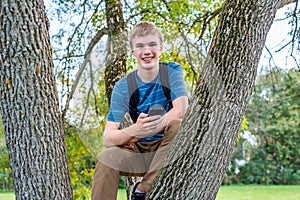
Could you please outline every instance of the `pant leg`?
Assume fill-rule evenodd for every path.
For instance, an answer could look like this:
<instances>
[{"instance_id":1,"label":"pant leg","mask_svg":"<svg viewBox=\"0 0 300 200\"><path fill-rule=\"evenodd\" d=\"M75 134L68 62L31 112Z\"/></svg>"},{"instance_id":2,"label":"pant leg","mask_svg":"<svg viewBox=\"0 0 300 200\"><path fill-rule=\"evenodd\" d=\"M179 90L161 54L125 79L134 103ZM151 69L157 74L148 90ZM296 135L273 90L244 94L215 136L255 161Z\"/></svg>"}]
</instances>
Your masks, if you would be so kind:
<instances>
[{"instance_id":1,"label":"pant leg","mask_svg":"<svg viewBox=\"0 0 300 200\"><path fill-rule=\"evenodd\" d=\"M116 200L119 181L119 175L128 176L141 176L145 175L141 183L146 192L150 191L152 185L160 169L166 155L167 155L171 142L175 136L181 124L181 120L174 120L168 124L164 132L164 137L159 141L155 141L144 144L137 142L135 147L133 150L116 147L112 147L105 150L99 155L94 174L92 190L92 200Z\"/></svg>"},{"instance_id":2,"label":"pant leg","mask_svg":"<svg viewBox=\"0 0 300 200\"><path fill-rule=\"evenodd\" d=\"M119 182L119 172L116 170L105 165L99 161L97 161L93 179L92 192L92 200L116 200L117 198L117 194Z\"/></svg>"},{"instance_id":3,"label":"pant leg","mask_svg":"<svg viewBox=\"0 0 300 200\"><path fill-rule=\"evenodd\" d=\"M116 200L119 182L119 175L128 176L143 176L148 169L148 163L145 163L145 159L143 154L134 152L134 150L117 147L111 147L101 152L98 158L95 170L93 179L92 194L92 200Z\"/></svg>"},{"instance_id":4,"label":"pant leg","mask_svg":"<svg viewBox=\"0 0 300 200\"><path fill-rule=\"evenodd\" d=\"M156 151L151 163L148 171L144 176L141 182L141 184L145 192L149 192L158 174L159 170L160 170L165 159L171 146L172 142L172 141L176 135L181 125L181 120L174 120L169 123L164 132L164 137L162 138L157 151Z\"/></svg>"}]
</instances>

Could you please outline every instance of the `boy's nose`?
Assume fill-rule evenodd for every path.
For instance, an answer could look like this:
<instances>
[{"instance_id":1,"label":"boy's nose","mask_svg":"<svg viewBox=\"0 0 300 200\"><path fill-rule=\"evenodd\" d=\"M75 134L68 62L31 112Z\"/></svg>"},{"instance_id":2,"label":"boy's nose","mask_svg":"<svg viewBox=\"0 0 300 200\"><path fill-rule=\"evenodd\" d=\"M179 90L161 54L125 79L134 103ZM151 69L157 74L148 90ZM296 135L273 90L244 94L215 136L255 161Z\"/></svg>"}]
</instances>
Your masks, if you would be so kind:
<instances>
[{"instance_id":1,"label":"boy's nose","mask_svg":"<svg viewBox=\"0 0 300 200\"><path fill-rule=\"evenodd\" d=\"M144 47L143 52L145 54L150 54L151 52L151 48L147 47Z\"/></svg>"},{"instance_id":2,"label":"boy's nose","mask_svg":"<svg viewBox=\"0 0 300 200\"><path fill-rule=\"evenodd\" d=\"M146 51L151 51L153 49L150 47L144 47L143 50Z\"/></svg>"}]
</instances>

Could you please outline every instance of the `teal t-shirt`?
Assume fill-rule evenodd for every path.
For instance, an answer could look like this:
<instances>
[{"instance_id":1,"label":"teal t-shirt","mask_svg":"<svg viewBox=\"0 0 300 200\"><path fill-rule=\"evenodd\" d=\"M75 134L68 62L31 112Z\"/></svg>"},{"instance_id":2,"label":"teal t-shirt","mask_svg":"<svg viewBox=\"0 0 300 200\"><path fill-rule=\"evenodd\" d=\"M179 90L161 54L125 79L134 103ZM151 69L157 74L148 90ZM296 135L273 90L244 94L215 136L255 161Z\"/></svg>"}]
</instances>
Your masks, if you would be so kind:
<instances>
[{"instance_id":1,"label":"teal t-shirt","mask_svg":"<svg viewBox=\"0 0 300 200\"><path fill-rule=\"evenodd\" d=\"M164 107L164 113L168 112L171 108L168 103L167 97L164 94L162 86L160 80L160 73L152 82L144 83L137 75L137 71L135 71L135 76L138 87L139 99L139 104L137 105L138 115L143 112L144 113L148 113L150 107L159 105ZM127 82L127 76L120 80L116 83L112 93L111 102L110 108L107 121L117 122L121 122L124 116L129 110L129 94ZM168 72L170 89L171 101L172 101L181 96L188 96L185 85L184 81L183 70L181 66L177 63L173 62L168 62ZM158 133L156 134L145 138L141 138L140 141L144 142L151 141L159 139L163 137L163 133Z\"/></svg>"}]
</instances>

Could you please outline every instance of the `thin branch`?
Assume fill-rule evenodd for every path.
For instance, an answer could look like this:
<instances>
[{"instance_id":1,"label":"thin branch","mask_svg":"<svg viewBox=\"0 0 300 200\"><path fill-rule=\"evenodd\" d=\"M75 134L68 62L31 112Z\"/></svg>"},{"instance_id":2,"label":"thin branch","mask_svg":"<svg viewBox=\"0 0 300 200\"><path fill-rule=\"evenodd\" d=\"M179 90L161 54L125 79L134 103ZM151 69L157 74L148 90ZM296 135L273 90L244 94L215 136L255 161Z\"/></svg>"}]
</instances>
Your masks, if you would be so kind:
<instances>
[{"instance_id":1,"label":"thin branch","mask_svg":"<svg viewBox=\"0 0 300 200\"><path fill-rule=\"evenodd\" d=\"M290 56L294 59L294 61L296 64L297 68L299 68L300 70L300 66L299 59L297 58L293 55Z\"/></svg>"},{"instance_id":2,"label":"thin branch","mask_svg":"<svg viewBox=\"0 0 300 200\"><path fill-rule=\"evenodd\" d=\"M198 74L197 70L195 70L195 66L193 65L190 53L189 43L186 37L183 32L180 32L181 35L185 42L185 48L187 51L187 58L188 62L191 67L192 70L194 74L194 77L198 77L197 76ZM197 82L197 78L196 79L196 83Z\"/></svg>"},{"instance_id":3,"label":"thin branch","mask_svg":"<svg viewBox=\"0 0 300 200\"><path fill-rule=\"evenodd\" d=\"M71 51L70 52L70 47L74 37L77 32L77 31L83 23L85 18L86 11L86 7L84 3L83 10L83 14L79 23L73 32L73 34L69 38L69 42L66 48L67 52L67 54L65 55L69 56ZM63 71L67 70L67 85L69 85L70 77L70 73L71 69L69 65L68 66L66 62L65 64L65 68L64 66ZM67 87L67 93L69 93L69 87ZM85 1L87 0L83 0Z\"/></svg>"},{"instance_id":4,"label":"thin branch","mask_svg":"<svg viewBox=\"0 0 300 200\"><path fill-rule=\"evenodd\" d=\"M57 61L61 61L65 60L69 58L80 58L84 56L83 54L79 55L69 56L65 56L58 58L54 58L53 60Z\"/></svg>"},{"instance_id":5,"label":"thin branch","mask_svg":"<svg viewBox=\"0 0 300 200\"><path fill-rule=\"evenodd\" d=\"M204 14L206 15L202 16L201 16L194 21L188 32L189 34L197 22L199 22L203 21L202 30L199 36L198 41L202 38L206 29L206 28L215 17L221 13L224 8L222 7L218 9L213 12L208 12Z\"/></svg>"},{"instance_id":6,"label":"thin branch","mask_svg":"<svg viewBox=\"0 0 300 200\"><path fill-rule=\"evenodd\" d=\"M72 40L73 42L73 38L74 38L77 31L83 23L84 22L86 10L85 9L86 1L88 0L84 0L83 4L82 5L84 6L83 15L82 15L80 23L76 26L74 31L73 32L72 36L68 39L70 39L70 41L66 48L67 50L67 55L69 55L70 47ZM83 29L85 33L85 29L86 30L88 25L91 20L95 15L96 14L98 13L98 9L102 2L101 0L96 7L93 14L90 17L85 24L86 24L85 28Z\"/></svg>"},{"instance_id":7,"label":"thin branch","mask_svg":"<svg viewBox=\"0 0 300 200\"><path fill-rule=\"evenodd\" d=\"M88 0L85 0L82 5L83 5L83 14L79 23L75 28L75 30L74 30L72 35L70 36L72 37L69 37L70 42L69 43L66 48L69 55L69 50L70 50L69 48L72 41L73 41L73 37L74 38L77 31L83 23L85 18L86 11L85 2Z\"/></svg>"},{"instance_id":8,"label":"thin branch","mask_svg":"<svg viewBox=\"0 0 300 200\"><path fill-rule=\"evenodd\" d=\"M291 57L293 54L294 46L294 42L297 34L298 28L298 21L297 14L298 6L298 2L297 0L296 4L293 14L293 18L295 21L295 28L292 39L293 43L292 44Z\"/></svg>"},{"instance_id":9,"label":"thin branch","mask_svg":"<svg viewBox=\"0 0 300 200\"><path fill-rule=\"evenodd\" d=\"M102 0L98 3L93 13L88 20L84 23L85 16L86 12L86 4L87 0L84 0L83 4L83 14L79 23L75 28L72 35L69 38L69 42L66 48L65 48L67 52L65 59L71 58L70 53L71 52L76 52L73 50L71 50L71 44L77 32L82 25L85 24L85 27L83 28L83 32L86 32L88 25L94 16L94 15L98 13L98 9L102 2ZM65 67L61 70L66 71L67 71L67 85L69 85L70 75L70 66L65 63ZM70 91L70 89L68 86L67 88L67 93L71 92ZM75 46L76 48L76 44L75 44L72 46L74 50Z\"/></svg>"},{"instance_id":10,"label":"thin branch","mask_svg":"<svg viewBox=\"0 0 300 200\"><path fill-rule=\"evenodd\" d=\"M274 66L276 67L276 64L274 60L273 55L267 46L265 44L265 47L270 56L269 61L269 65L272 66L271 60L272 61L273 61Z\"/></svg>"},{"instance_id":11,"label":"thin branch","mask_svg":"<svg viewBox=\"0 0 300 200\"><path fill-rule=\"evenodd\" d=\"M80 124L80 128L82 128L84 120L85 117L87 112L90 98L91 92L94 98L95 108L95 112L96 116L99 116L97 100L96 95L94 88L94 74L92 66L92 64L91 60L89 60L90 72L90 87L89 89L87 98L86 103L85 109L83 114L82 117Z\"/></svg>"},{"instance_id":12,"label":"thin branch","mask_svg":"<svg viewBox=\"0 0 300 200\"><path fill-rule=\"evenodd\" d=\"M104 35L108 33L108 30L105 28L101 29L92 40L88 47L84 56L84 60L78 72L77 72L75 80L70 92L67 98L65 108L63 109L62 116L64 120L64 118L69 107L69 104L72 98L79 82L80 77L81 77L84 70L90 58L90 56L94 47L99 41L102 37Z\"/></svg>"},{"instance_id":13,"label":"thin branch","mask_svg":"<svg viewBox=\"0 0 300 200\"><path fill-rule=\"evenodd\" d=\"M129 21L129 20L144 13L151 12L151 10L149 9L145 9L140 12L130 15L126 20L126 25Z\"/></svg>"},{"instance_id":14,"label":"thin branch","mask_svg":"<svg viewBox=\"0 0 300 200\"><path fill-rule=\"evenodd\" d=\"M81 129L83 125L84 119L88 110L89 101L91 92L93 89L93 82L94 80L93 75L92 64L91 60L89 60L90 72L91 83L87 96L85 107L84 112L81 119L80 126L79 128Z\"/></svg>"},{"instance_id":15,"label":"thin branch","mask_svg":"<svg viewBox=\"0 0 300 200\"><path fill-rule=\"evenodd\" d=\"M282 0L278 2L277 9L279 9L287 5L298 1L299 0Z\"/></svg>"},{"instance_id":16,"label":"thin branch","mask_svg":"<svg viewBox=\"0 0 300 200\"><path fill-rule=\"evenodd\" d=\"M284 49L285 48L289 45L291 44L290 56L294 59L297 66L299 67L299 65L297 61L297 60L293 54L295 47L295 43L297 35L298 29L298 20L297 16L298 6L298 1L296 1L296 4L292 15L291 15L293 19L291 20L295 20L295 28L293 32L293 35L291 41L290 41L279 49L275 51L277 53Z\"/></svg>"}]
</instances>

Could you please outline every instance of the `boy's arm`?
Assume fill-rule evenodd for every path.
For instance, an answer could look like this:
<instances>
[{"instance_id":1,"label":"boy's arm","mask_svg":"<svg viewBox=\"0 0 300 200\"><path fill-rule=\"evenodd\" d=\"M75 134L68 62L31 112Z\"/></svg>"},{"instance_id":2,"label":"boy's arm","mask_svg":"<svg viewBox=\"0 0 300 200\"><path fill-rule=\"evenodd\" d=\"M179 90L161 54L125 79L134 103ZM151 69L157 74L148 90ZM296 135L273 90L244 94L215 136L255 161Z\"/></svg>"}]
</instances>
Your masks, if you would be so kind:
<instances>
[{"instance_id":1,"label":"boy's arm","mask_svg":"<svg viewBox=\"0 0 300 200\"><path fill-rule=\"evenodd\" d=\"M120 123L118 122L107 121L103 135L103 142L106 147L116 146L125 144L129 142L136 140L137 142L137 139L134 139L134 137L124 133L124 131L120 130L119 131L119 127Z\"/></svg>"},{"instance_id":2,"label":"boy's arm","mask_svg":"<svg viewBox=\"0 0 300 200\"><path fill-rule=\"evenodd\" d=\"M183 119L186 113L188 106L188 97L186 96L181 96L172 101L173 108L170 110L164 115L162 117L165 124L164 129L169 122L175 119Z\"/></svg>"},{"instance_id":3,"label":"boy's arm","mask_svg":"<svg viewBox=\"0 0 300 200\"><path fill-rule=\"evenodd\" d=\"M148 114L141 113L136 123L126 128L119 130L120 122L115 122L107 121L106 126L104 132L104 145L108 147L113 146L123 145L128 143L137 141L141 138L156 134L157 133L164 129L169 122L175 119L183 119L187 109L188 105L188 96L181 96L177 98L172 102L173 108L164 115L162 117L158 115L149 117Z\"/></svg>"}]
</instances>

